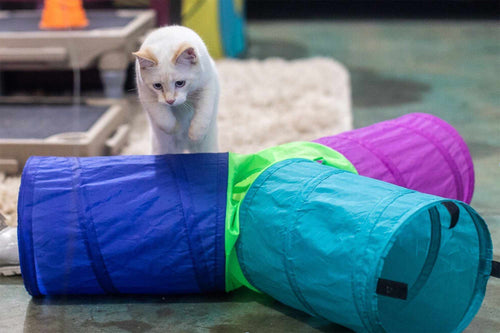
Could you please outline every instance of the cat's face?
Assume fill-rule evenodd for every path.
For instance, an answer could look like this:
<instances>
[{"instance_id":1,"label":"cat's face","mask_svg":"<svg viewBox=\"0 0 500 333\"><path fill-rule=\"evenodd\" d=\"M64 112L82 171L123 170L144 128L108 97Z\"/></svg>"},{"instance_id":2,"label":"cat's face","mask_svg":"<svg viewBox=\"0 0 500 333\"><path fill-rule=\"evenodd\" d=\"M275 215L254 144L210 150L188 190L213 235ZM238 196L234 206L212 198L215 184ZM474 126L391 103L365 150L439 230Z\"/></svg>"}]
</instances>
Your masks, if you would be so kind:
<instances>
[{"instance_id":1,"label":"cat's face","mask_svg":"<svg viewBox=\"0 0 500 333\"><path fill-rule=\"evenodd\" d=\"M172 106L177 106L183 104L186 100L190 92L196 89L196 84L199 77L199 66L198 57L194 48L184 43L168 60L168 57L158 59L150 48L145 48L140 50L134 54L139 62L141 79L148 89L150 89L157 96L157 102Z\"/></svg>"}]
</instances>

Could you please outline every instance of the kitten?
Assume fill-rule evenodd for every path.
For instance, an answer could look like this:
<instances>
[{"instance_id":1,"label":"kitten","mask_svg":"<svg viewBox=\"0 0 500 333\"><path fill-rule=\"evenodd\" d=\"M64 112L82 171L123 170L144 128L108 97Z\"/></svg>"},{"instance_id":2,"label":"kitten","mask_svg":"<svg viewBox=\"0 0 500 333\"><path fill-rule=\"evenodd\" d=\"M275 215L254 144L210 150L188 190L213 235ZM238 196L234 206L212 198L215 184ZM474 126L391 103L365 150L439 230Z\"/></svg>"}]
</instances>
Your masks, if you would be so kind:
<instances>
[{"instance_id":1,"label":"kitten","mask_svg":"<svg viewBox=\"0 0 500 333\"><path fill-rule=\"evenodd\" d=\"M180 26L167 26L156 30L149 34L137 52L133 53L136 57L136 78L139 97L143 108L147 113L150 125L151 151L154 154L193 152L218 152L217 127L216 121L219 93L219 83L215 65L203 41L195 32L188 28Z\"/></svg>"}]
</instances>

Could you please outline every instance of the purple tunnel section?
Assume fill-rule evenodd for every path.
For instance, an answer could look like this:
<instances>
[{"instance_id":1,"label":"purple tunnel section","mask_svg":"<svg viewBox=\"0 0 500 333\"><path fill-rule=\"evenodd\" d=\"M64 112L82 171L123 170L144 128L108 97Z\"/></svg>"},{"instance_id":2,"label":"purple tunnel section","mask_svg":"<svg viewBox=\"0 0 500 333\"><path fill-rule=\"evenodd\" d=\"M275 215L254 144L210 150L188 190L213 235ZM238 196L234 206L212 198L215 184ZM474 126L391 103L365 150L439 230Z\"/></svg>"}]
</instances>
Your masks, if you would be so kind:
<instances>
[{"instance_id":1,"label":"purple tunnel section","mask_svg":"<svg viewBox=\"0 0 500 333\"><path fill-rule=\"evenodd\" d=\"M466 144L457 131L450 125L438 117L429 114L419 113L413 113L395 119L382 122L366 127L319 139L314 141L336 150L344 155L355 167L360 175L381 180L414 190L447 198L455 199L470 203L474 188L474 172L472 159Z\"/></svg>"}]
</instances>

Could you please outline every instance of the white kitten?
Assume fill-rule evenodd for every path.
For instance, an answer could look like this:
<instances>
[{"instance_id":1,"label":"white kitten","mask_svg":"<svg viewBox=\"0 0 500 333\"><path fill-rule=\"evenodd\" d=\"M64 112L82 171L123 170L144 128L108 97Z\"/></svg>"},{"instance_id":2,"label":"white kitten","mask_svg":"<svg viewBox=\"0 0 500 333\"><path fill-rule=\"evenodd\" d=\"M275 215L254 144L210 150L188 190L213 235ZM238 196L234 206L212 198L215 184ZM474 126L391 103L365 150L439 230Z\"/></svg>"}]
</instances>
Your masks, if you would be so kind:
<instances>
[{"instance_id":1,"label":"white kitten","mask_svg":"<svg viewBox=\"0 0 500 333\"><path fill-rule=\"evenodd\" d=\"M218 152L216 116L217 112L219 93L218 77L214 62L201 38L191 29L180 26L167 26L156 30L149 34L138 51L134 53L136 57L136 78L140 101L149 118L152 149L152 154L181 153L186 151L193 152Z\"/></svg>"}]
</instances>

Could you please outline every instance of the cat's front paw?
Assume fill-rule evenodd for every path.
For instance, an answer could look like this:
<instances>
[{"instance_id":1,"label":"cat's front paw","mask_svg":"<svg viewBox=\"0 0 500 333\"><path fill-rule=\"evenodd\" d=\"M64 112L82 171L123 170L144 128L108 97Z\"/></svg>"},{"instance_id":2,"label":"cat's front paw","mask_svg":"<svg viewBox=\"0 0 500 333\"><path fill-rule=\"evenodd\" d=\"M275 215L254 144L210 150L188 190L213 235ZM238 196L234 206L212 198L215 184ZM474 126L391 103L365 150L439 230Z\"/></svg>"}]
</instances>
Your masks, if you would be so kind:
<instances>
[{"instance_id":1,"label":"cat's front paw","mask_svg":"<svg viewBox=\"0 0 500 333\"><path fill-rule=\"evenodd\" d=\"M201 141L206 137L208 131L208 127L199 127L191 126L188 133L189 139L194 142Z\"/></svg>"},{"instance_id":2,"label":"cat's front paw","mask_svg":"<svg viewBox=\"0 0 500 333\"><path fill-rule=\"evenodd\" d=\"M179 125L174 115L169 111L163 113L161 119L159 120L157 125L159 126L161 130L167 134L172 134L178 129Z\"/></svg>"},{"instance_id":3,"label":"cat's front paw","mask_svg":"<svg viewBox=\"0 0 500 333\"><path fill-rule=\"evenodd\" d=\"M178 121L173 120L173 121L166 123L163 127L163 131L168 134L172 134L176 131L179 126L177 122Z\"/></svg>"}]
</instances>

